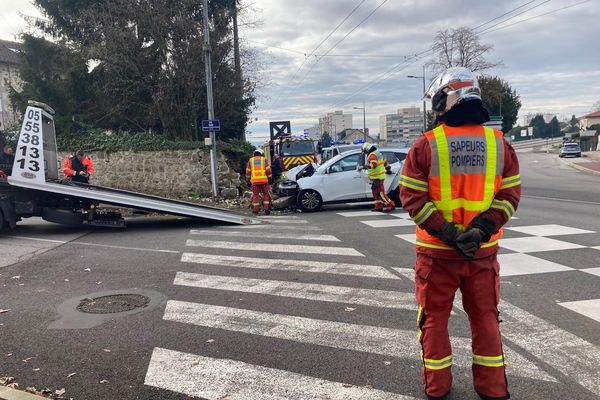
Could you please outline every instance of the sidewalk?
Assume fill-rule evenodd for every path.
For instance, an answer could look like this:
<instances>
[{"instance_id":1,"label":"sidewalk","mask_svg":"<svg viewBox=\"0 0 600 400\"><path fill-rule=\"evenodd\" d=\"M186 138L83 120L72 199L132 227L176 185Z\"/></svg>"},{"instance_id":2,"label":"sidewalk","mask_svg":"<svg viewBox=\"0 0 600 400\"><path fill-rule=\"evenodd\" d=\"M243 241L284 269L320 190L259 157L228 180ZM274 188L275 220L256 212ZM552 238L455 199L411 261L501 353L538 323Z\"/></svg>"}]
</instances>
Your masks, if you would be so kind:
<instances>
[{"instance_id":1,"label":"sidewalk","mask_svg":"<svg viewBox=\"0 0 600 400\"><path fill-rule=\"evenodd\" d=\"M591 174L600 175L600 151L589 151L582 153L582 158L560 158L559 160L564 163L574 168Z\"/></svg>"}]
</instances>

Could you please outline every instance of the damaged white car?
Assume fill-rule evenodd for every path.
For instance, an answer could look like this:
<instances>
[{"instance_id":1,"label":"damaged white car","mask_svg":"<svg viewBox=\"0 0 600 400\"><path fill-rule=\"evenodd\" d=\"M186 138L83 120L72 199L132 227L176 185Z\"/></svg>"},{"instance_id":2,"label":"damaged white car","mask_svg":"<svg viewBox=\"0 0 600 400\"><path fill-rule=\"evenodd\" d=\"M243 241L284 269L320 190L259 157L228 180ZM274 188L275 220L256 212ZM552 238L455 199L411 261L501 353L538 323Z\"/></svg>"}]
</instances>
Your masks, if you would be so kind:
<instances>
[{"instance_id":1,"label":"damaged white car","mask_svg":"<svg viewBox=\"0 0 600 400\"><path fill-rule=\"evenodd\" d=\"M343 153L327 161L321 165L315 163L307 164L293 168L286 172L286 180L279 186L279 194L283 196L295 196L296 204L302 211L317 211L325 204L360 202L368 201L373 199L371 188L366 169L359 172L357 166L365 164L366 156L359 149ZM393 173L386 176L385 183L386 192L395 203L399 206L399 179L404 160L408 152L409 148L380 148L379 150L388 162Z\"/></svg>"}]
</instances>

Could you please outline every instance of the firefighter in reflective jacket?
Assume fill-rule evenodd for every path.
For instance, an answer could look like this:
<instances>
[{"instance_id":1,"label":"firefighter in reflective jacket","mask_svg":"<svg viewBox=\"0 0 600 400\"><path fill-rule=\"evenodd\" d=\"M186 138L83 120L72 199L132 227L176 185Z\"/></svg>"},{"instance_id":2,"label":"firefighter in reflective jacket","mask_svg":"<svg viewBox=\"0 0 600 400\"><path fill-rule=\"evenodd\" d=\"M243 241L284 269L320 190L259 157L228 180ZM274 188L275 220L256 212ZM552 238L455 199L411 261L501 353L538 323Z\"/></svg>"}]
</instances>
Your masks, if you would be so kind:
<instances>
[{"instance_id":1,"label":"firefighter in reflective jacket","mask_svg":"<svg viewBox=\"0 0 600 400\"><path fill-rule=\"evenodd\" d=\"M271 207L271 200L269 192L269 185L272 181L272 174L270 166L267 163L262 150L258 149L254 151L253 157L248 160L246 171L246 180L249 185L251 185L252 195L252 212L256 215L259 213L261 204L260 195L262 192L262 203L265 214L269 216Z\"/></svg>"},{"instance_id":2,"label":"firefighter in reflective jacket","mask_svg":"<svg viewBox=\"0 0 600 400\"><path fill-rule=\"evenodd\" d=\"M417 256L415 268L416 297L418 304L418 338L421 345L422 379L425 392L429 399L446 399L452 384L451 366L453 358L448 333L448 320L452 309L455 292L461 290L463 307L469 319L472 335L472 368L474 388L481 399L510 399L505 372L505 361L499 328L499 265L497 260L498 240L502 235L502 227L514 214L520 199L520 179L518 161L514 150L504 139L502 133L483 126L489 119L489 114L482 105L480 90L476 79L468 69L455 67L445 71L433 80L424 96L432 100L432 108L437 114L437 127L426 133L415 142L405 161L401 178L400 200L416 225L416 244Z\"/></svg>"},{"instance_id":3,"label":"firefighter in reflective jacket","mask_svg":"<svg viewBox=\"0 0 600 400\"><path fill-rule=\"evenodd\" d=\"M65 158L63 165L63 172L65 179L69 179L75 182L88 183L91 177L94 173L94 165L91 159L81 150L69 157Z\"/></svg>"},{"instance_id":4,"label":"firefighter in reflective jacket","mask_svg":"<svg viewBox=\"0 0 600 400\"><path fill-rule=\"evenodd\" d=\"M386 174L391 174L391 168L381 153L378 151L376 146L370 143L364 143L362 147L363 153L367 155L367 162L368 176L371 183L371 187L374 200L374 207L372 211L390 212L395 209L395 203L385 194L385 185L384 185ZM359 170L364 169L363 165L358 167Z\"/></svg>"}]
</instances>

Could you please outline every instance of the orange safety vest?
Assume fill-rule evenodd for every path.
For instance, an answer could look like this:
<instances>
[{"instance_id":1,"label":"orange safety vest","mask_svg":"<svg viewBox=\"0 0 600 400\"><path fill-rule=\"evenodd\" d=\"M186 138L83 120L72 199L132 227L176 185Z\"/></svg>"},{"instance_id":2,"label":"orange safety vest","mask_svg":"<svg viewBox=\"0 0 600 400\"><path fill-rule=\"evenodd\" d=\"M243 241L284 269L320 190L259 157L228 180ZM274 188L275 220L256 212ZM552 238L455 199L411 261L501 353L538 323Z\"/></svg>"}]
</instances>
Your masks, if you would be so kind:
<instances>
[{"instance_id":1,"label":"orange safety vest","mask_svg":"<svg viewBox=\"0 0 600 400\"><path fill-rule=\"evenodd\" d=\"M268 179L266 171L265 161L265 157L259 156L255 156L250 159L251 171L251 184L257 184L268 183Z\"/></svg>"},{"instance_id":2,"label":"orange safety vest","mask_svg":"<svg viewBox=\"0 0 600 400\"><path fill-rule=\"evenodd\" d=\"M386 161L383 155L378 150L374 150L376 151L370 153L368 157L367 162L369 167L368 172L368 176L370 180L384 180L386 174L385 167ZM376 156L376 168L370 168L371 164L371 160L372 156Z\"/></svg>"},{"instance_id":3,"label":"orange safety vest","mask_svg":"<svg viewBox=\"0 0 600 400\"><path fill-rule=\"evenodd\" d=\"M479 126L445 127L441 125L425 134L431 148L431 162L428 180L428 191L431 202L428 202L414 218L415 222L426 220L436 209L441 212L445 220L456 224L459 229L463 230L481 213L491 208L500 208L513 207L509 203L493 200L501 186L504 163L504 146L502 133L487 127ZM435 249L452 249L438 238L417 226L416 231L417 245ZM482 248L495 246L502 235L501 229L486 242L481 244Z\"/></svg>"}]
</instances>

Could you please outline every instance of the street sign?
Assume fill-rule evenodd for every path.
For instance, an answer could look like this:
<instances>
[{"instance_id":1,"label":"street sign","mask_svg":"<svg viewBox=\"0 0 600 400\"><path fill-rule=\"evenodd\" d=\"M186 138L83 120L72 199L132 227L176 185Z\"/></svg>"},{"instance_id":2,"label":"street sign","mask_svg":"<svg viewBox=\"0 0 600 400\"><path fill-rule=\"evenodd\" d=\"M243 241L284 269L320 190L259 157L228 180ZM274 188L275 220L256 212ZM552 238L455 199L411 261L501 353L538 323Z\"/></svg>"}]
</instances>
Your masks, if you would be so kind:
<instances>
[{"instance_id":1,"label":"street sign","mask_svg":"<svg viewBox=\"0 0 600 400\"><path fill-rule=\"evenodd\" d=\"M499 115L501 116L490 116L490 121L501 121L503 120L503 116Z\"/></svg>"},{"instance_id":2,"label":"street sign","mask_svg":"<svg viewBox=\"0 0 600 400\"><path fill-rule=\"evenodd\" d=\"M202 120L202 130L206 132L207 131L220 131L220 120Z\"/></svg>"}]
</instances>

